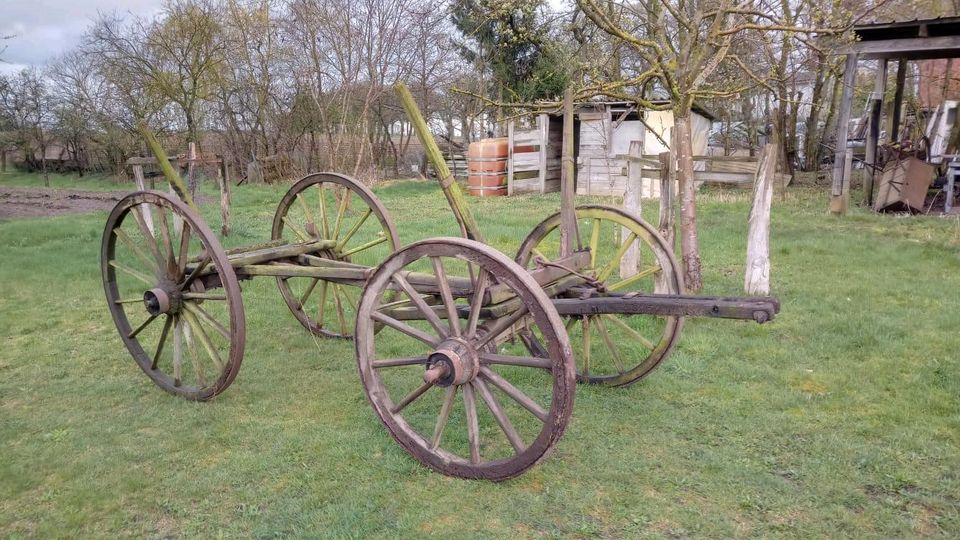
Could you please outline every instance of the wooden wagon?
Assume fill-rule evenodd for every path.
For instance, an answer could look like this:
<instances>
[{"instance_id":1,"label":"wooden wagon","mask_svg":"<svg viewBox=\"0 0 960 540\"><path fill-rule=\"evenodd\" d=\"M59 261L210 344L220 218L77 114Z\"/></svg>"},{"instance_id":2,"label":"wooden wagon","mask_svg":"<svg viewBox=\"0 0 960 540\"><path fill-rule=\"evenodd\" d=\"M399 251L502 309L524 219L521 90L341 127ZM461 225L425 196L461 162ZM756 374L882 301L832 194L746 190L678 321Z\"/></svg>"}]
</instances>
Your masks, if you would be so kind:
<instances>
[{"instance_id":1,"label":"wooden wagon","mask_svg":"<svg viewBox=\"0 0 960 540\"><path fill-rule=\"evenodd\" d=\"M574 207L572 187L566 180L560 212L543 220L530 232L513 258L486 245L409 94L401 87L401 98L439 172L440 183L465 237L432 238L401 247L391 215L368 188L344 175L332 173L310 174L291 187L275 211L270 242L227 251L195 211L175 196L153 191L138 191L123 198L108 217L101 252L103 281L109 307L124 344L143 371L162 389L191 400L208 400L227 389L239 372L247 335L239 281L267 275L276 279L282 298L298 321L316 336L353 339L363 388L376 414L397 442L424 465L450 476L501 480L520 474L542 459L561 437L572 412L576 382L623 386L645 377L667 357L679 338L685 316L701 316L768 321L779 311L773 298L713 298L683 295L681 275L672 250L655 229L638 217L616 208L592 205ZM628 247L640 244L642 268L621 276L619 263Z\"/></svg>"}]
</instances>

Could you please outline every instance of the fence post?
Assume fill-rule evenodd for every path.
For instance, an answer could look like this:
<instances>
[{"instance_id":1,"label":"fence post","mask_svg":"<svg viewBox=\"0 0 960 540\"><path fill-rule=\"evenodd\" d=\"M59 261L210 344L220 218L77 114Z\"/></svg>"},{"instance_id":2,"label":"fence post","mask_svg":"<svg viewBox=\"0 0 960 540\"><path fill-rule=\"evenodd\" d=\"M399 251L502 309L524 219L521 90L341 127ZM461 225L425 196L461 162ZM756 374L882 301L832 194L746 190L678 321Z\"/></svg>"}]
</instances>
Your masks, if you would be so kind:
<instances>
[{"instance_id":1,"label":"fence post","mask_svg":"<svg viewBox=\"0 0 960 540\"><path fill-rule=\"evenodd\" d=\"M626 185L623 203L624 210L642 219L641 206L642 172L643 167L640 160L642 152L642 143L638 141L631 141L629 146ZM639 240L635 240L632 245L628 248L620 262L620 274L621 278L631 277L637 273L640 262ZM627 238L631 232L626 228L622 228L621 238Z\"/></svg>"}]
</instances>

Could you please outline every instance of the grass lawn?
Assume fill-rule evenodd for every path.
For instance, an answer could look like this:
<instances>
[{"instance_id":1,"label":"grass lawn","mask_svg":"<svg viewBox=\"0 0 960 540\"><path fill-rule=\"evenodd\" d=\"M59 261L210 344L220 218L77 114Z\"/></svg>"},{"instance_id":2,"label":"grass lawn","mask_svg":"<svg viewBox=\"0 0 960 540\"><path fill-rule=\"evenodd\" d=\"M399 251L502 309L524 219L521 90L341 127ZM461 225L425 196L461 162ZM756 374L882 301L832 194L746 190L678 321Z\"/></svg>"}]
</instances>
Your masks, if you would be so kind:
<instances>
[{"instance_id":1,"label":"grass lawn","mask_svg":"<svg viewBox=\"0 0 960 540\"><path fill-rule=\"evenodd\" d=\"M500 484L456 480L427 471L396 445L377 420L361 389L351 342L317 340L299 326L281 300L272 279L243 283L248 343L242 370L233 386L211 403L190 403L162 392L136 367L120 341L104 302L98 256L105 213L0 221L0 537L462 537L533 537L584 538L789 536L960 537L960 223L957 219L881 216L856 208L843 220L829 216L826 190L795 189L773 200L772 284L783 305L780 316L771 324L689 319L677 350L655 373L629 389L579 387L572 422L552 455L527 474ZM699 224L707 295L737 295L742 289L748 195L725 192L702 195ZM393 215L404 243L438 235L456 235L456 226L435 183L398 182L375 189ZM470 201L490 244L512 255L532 225L558 208L557 196ZM287 186L235 188L234 228L226 247L266 240L275 207ZM38 176L0 175L0 186L43 184ZM118 189L112 182L84 178L75 189ZM219 222L216 204L203 208L214 229ZM54 178L55 187L75 187L67 178Z\"/></svg>"}]
</instances>

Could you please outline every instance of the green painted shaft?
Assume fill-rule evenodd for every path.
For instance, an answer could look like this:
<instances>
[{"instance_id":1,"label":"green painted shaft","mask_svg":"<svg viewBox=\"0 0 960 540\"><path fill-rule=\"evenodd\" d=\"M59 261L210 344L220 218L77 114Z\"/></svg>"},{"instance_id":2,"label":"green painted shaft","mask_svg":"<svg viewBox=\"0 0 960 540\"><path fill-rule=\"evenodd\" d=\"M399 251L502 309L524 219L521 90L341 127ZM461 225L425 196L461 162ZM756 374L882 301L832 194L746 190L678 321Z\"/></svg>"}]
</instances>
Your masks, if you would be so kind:
<instances>
[{"instance_id":1,"label":"green painted shaft","mask_svg":"<svg viewBox=\"0 0 960 540\"><path fill-rule=\"evenodd\" d=\"M407 115L423 146L427 158L437 174L438 180L463 234L469 239L484 242L483 238L478 225L471 213L463 193L450 172L441 152L432 135L417 105L408 88L402 83L397 83L395 87Z\"/></svg>"},{"instance_id":2,"label":"green painted shaft","mask_svg":"<svg viewBox=\"0 0 960 540\"><path fill-rule=\"evenodd\" d=\"M137 129L144 138L157 160L159 166L164 175L175 192L185 203L195 211L199 211L183 181L180 177L175 168L171 165L168 157L154 134L144 121L138 121L136 125Z\"/></svg>"}]
</instances>

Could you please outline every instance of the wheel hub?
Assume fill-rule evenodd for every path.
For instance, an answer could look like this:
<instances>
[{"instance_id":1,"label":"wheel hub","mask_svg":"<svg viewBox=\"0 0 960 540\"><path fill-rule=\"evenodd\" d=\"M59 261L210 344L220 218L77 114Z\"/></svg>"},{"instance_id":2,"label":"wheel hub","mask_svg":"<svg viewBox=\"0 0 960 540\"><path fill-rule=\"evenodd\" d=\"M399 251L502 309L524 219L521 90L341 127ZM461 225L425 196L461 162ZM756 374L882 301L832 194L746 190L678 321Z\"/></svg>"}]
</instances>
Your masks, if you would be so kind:
<instances>
[{"instance_id":1,"label":"wheel hub","mask_svg":"<svg viewBox=\"0 0 960 540\"><path fill-rule=\"evenodd\" d=\"M479 371L479 356L475 348L469 342L457 337L446 339L439 344L436 350L428 356L427 367L423 377L425 382L432 383L437 386L446 387L452 385L461 385L471 381L476 377Z\"/></svg>"},{"instance_id":2,"label":"wheel hub","mask_svg":"<svg viewBox=\"0 0 960 540\"><path fill-rule=\"evenodd\" d=\"M144 306L148 313L153 316L157 316L161 314L175 313L179 311L181 304L180 292L174 287L157 286L144 292L143 297Z\"/></svg>"}]
</instances>

